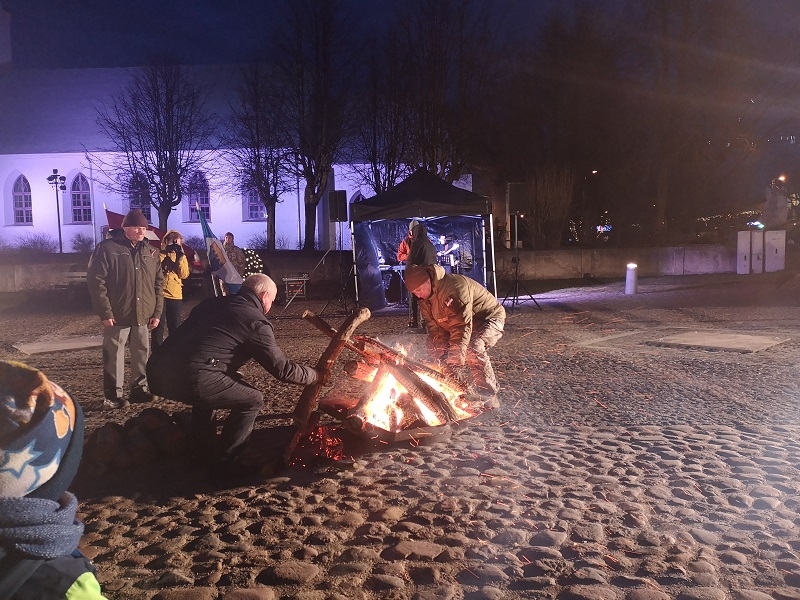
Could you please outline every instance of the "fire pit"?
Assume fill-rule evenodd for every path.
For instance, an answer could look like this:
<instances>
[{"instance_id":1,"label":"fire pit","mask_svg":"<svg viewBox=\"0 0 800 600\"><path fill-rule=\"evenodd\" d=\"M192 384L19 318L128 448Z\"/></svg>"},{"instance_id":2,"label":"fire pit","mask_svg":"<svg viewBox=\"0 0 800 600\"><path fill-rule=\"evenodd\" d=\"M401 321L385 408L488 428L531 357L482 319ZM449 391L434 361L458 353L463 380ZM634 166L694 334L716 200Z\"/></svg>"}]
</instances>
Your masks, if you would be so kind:
<instances>
[{"instance_id":1,"label":"fire pit","mask_svg":"<svg viewBox=\"0 0 800 600\"><path fill-rule=\"evenodd\" d=\"M339 330L334 329L312 311L306 311L302 317L333 339L316 366L330 369L342 349L346 348L359 355L359 360L351 360L344 365L345 372L351 377L364 383L363 391L356 397L333 392L319 399L320 385L306 386L294 414L298 431L285 456L289 462L301 439L305 436L304 447L310 438L322 454L331 457L341 453L341 446L334 441L343 430L352 435L386 444L407 441L416 445L445 440L467 420L478 416L486 410L480 397L470 392L467 386L444 374L434 367L411 359L400 349L391 348L375 338L354 334L355 328L370 317L368 309L362 308L347 319ZM341 424L336 427L318 427L321 412L331 416Z\"/></svg>"}]
</instances>

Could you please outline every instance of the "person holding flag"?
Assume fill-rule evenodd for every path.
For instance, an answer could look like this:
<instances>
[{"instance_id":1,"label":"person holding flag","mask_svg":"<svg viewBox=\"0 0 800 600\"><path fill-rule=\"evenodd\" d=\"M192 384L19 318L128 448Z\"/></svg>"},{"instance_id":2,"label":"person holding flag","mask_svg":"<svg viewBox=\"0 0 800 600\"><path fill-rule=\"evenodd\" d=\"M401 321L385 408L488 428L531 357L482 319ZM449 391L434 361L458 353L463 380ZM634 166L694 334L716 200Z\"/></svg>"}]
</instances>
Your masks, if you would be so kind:
<instances>
[{"instance_id":1,"label":"person holding flag","mask_svg":"<svg viewBox=\"0 0 800 600\"><path fill-rule=\"evenodd\" d=\"M226 285L231 294L235 294L241 287L243 279L229 259L222 243L216 237L211 230L206 220L205 215L197 202L196 209L200 220L201 226L207 249L207 254L212 276L216 278ZM218 288L215 284L215 296Z\"/></svg>"}]
</instances>

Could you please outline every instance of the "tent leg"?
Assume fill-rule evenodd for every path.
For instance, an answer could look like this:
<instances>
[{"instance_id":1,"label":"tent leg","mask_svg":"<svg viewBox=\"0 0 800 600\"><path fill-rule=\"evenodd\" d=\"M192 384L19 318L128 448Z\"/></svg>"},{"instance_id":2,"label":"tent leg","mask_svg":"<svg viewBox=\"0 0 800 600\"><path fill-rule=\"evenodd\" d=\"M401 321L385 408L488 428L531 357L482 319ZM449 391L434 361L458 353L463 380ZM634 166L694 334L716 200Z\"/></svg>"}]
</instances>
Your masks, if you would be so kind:
<instances>
[{"instance_id":1,"label":"tent leg","mask_svg":"<svg viewBox=\"0 0 800 600\"><path fill-rule=\"evenodd\" d=\"M353 258L353 266L352 271L354 279L354 291L355 305L359 307L359 297L358 274L358 269L356 259L356 251L354 229L354 221L350 221L351 241L351 250Z\"/></svg>"},{"instance_id":2,"label":"tent leg","mask_svg":"<svg viewBox=\"0 0 800 600\"><path fill-rule=\"evenodd\" d=\"M489 228L489 248L491 259L491 279L492 291L497 298L498 293L497 291L496 270L495 249L493 216L490 212L488 216ZM484 256L486 256L486 237L484 234ZM488 285L489 280L485 272L484 278ZM488 269L487 261L484 261L484 269Z\"/></svg>"}]
</instances>

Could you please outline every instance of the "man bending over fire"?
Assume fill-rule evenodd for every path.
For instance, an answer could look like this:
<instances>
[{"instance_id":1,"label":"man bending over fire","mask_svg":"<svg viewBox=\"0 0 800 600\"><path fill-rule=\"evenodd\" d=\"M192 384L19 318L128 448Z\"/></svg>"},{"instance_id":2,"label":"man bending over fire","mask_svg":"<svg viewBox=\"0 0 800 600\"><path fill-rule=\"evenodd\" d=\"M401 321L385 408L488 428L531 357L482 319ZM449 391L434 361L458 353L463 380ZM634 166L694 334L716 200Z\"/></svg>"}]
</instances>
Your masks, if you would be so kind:
<instances>
[{"instance_id":1,"label":"man bending over fire","mask_svg":"<svg viewBox=\"0 0 800 600\"><path fill-rule=\"evenodd\" d=\"M279 347L274 336L273 327L266 317L276 296L277 288L273 280L264 274L255 274L246 278L237 294L206 299L194 308L187 319L154 351L147 364L147 372L151 387L158 395L192 405L192 441L198 454L207 454L211 461L211 475L214 483L227 484L246 479L251 474L237 460L250 436L257 416L263 404L263 392L245 381L238 371L251 358L281 382L308 385L328 379L329 374L290 360ZM229 409L230 413L223 425L221 437L217 440L214 412L219 409Z\"/></svg>"},{"instance_id":2,"label":"man bending over fire","mask_svg":"<svg viewBox=\"0 0 800 600\"><path fill-rule=\"evenodd\" d=\"M444 362L446 370L455 375L464 364L469 366L477 393L487 398L487 407L497 407L497 380L487 352L502 337L505 318L505 309L490 292L477 282L463 275L445 273L444 269L438 265L412 266L406 268L405 283L409 291L419 299L421 313L427 326L428 336L427 341L429 352L437 359Z\"/></svg>"}]
</instances>

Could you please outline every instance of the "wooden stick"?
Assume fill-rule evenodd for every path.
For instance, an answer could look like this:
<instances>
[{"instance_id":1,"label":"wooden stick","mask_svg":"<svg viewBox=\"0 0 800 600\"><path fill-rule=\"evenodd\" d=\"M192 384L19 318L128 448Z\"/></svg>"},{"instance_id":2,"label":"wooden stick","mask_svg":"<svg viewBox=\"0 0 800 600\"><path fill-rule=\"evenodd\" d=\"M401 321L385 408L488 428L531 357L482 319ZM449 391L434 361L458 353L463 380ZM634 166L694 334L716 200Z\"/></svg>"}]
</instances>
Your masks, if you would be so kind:
<instances>
[{"instance_id":1,"label":"wooden stick","mask_svg":"<svg viewBox=\"0 0 800 600\"><path fill-rule=\"evenodd\" d=\"M381 361L407 365L415 371L426 375L445 384L458 393L464 393L468 390L465 385L424 364L409 358L398 351L369 336L355 335L352 341L348 341L345 347L366 358L367 362L374 365ZM337 332L328 323L311 311L305 311L301 317L307 320L325 334L333 338ZM377 349L377 353L370 352L366 349L369 344Z\"/></svg>"},{"instance_id":2,"label":"wooden stick","mask_svg":"<svg viewBox=\"0 0 800 600\"><path fill-rule=\"evenodd\" d=\"M284 454L284 460L288 461L298 444L301 438L309 432L309 426L313 414L317 407L317 400L323 385L322 381L304 387L293 415L294 423L298 429ZM371 314L368 308L362 307L355 311L346 319L317 362L316 369L330 371L333 365L355 330L359 325L370 318Z\"/></svg>"}]
</instances>

